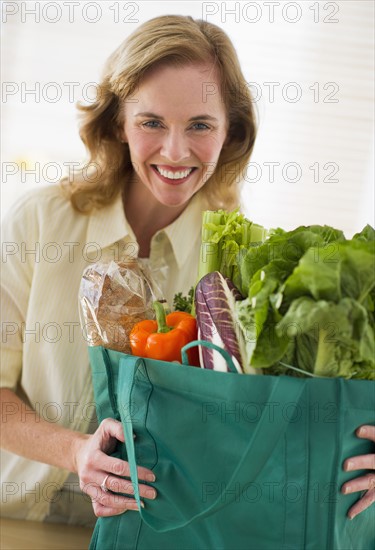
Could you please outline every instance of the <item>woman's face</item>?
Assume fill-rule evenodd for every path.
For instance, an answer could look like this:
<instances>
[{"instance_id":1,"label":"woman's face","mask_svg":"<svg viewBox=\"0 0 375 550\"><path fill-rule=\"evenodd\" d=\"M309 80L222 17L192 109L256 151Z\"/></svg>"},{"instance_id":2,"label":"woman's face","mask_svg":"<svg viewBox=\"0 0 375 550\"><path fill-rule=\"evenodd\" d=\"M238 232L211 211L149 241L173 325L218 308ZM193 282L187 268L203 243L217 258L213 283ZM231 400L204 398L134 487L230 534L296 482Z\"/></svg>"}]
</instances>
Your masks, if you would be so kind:
<instances>
[{"instance_id":1,"label":"woman's face","mask_svg":"<svg viewBox=\"0 0 375 550\"><path fill-rule=\"evenodd\" d=\"M125 122L123 128L123 138L128 143L133 166L139 180L147 189L146 197L152 200L156 199L162 205L177 207L185 205L189 200L205 183L215 169L227 132L227 119L224 105L219 90L219 80L211 64L192 64L181 67L163 66L155 68L143 79L134 95L125 102Z\"/></svg>"}]
</instances>

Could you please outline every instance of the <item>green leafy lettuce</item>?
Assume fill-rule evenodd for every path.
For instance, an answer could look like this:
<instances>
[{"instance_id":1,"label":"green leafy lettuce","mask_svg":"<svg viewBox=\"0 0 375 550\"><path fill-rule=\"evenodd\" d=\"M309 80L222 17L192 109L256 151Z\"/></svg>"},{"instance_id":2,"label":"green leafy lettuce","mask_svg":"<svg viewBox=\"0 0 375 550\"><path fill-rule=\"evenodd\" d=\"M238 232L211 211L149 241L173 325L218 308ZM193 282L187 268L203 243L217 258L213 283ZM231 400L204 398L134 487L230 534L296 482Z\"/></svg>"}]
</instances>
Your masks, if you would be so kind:
<instances>
[{"instance_id":1,"label":"green leafy lettuce","mask_svg":"<svg viewBox=\"0 0 375 550\"><path fill-rule=\"evenodd\" d=\"M375 379L374 309L375 295L375 230L368 225L351 239L346 239L342 232L330 226L300 226L289 232L279 229L274 230L263 244L248 249L237 257L239 274L236 282L245 300L236 304L237 319L245 335L248 366L265 369L271 374L285 373L299 375L303 372L312 375Z\"/></svg>"}]
</instances>

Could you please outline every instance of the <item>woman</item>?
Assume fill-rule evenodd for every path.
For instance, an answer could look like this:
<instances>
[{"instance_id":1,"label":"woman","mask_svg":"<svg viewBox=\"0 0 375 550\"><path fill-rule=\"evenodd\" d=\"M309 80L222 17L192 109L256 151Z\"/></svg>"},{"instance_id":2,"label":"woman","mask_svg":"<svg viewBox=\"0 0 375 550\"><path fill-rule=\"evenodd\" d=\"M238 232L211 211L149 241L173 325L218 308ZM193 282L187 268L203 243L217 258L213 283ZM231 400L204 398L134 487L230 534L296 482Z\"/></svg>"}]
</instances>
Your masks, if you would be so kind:
<instances>
[{"instance_id":1,"label":"woman","mask_svg":"<svg viewBox=\"0 0 375 550\"><path fill-rule=\"evenodd\" d=\"M87 263L105 255L117 258L135 254L148 259L150 268L170 302L177 291L187 292L196 279L199 254L201 215L205 208L232 208L239 205L239 176L249 160L255 137L255 121L250 98L232 45L224 33L215 26L183 17L163 17L146 23L116 50L107 63L98 91L97 103L82 108L81 136L90 154L88 166L60 189L53 187L28 195L16 205L4 225L4 242L20 243L19 254L7 254L4 272L4 319L8 320L4 345L2 389L5 414L4 419L2 472L4 480L10 480L3 504L3 515L41 520L47 517L57 520L72 509L72 491L77 485L67 472L78 472L83 491L92 497L95 515L110 515L136 508L135 501L104 492L107 486L125 491L127 483L117 477L128 473L127 464L106 456L118 439L123 440L121 424L109 419L90 436L85 434L94 430L91 382L85 341L80 332L76 299L82 273ZM66 521L76 521L77 512ZM65 484L66 491L57 492ZM156 491L148 489L152 498ZM154 475L142 469L143 474Z\"/></svg>"},{"instance_id":2,"label":"woman","mask_svg":"<svg viewBox=\"0 0 375 550\"><path fill-rule=\"evenodd\" d=\"M251 155L256 133L255 119L250 96L233 47L225 33L214 25L188 17L164 16L145 23L119 47L109 59L94 104L80 108L82 113L81 135L90 155L88 167L58 188L50 188L28 195L16 205L5 223L4 236L6 255L3 272L4 343L2 352L3 446L2 471L4 484L3 515L30 519L88 523L91 515L82 511L87 502L69 489L77 485L73 475L78 474L80 487L90 498L96 516L109 516L136 509L135 500L115 494L133 492L130 483L120 477L129 474L128 464L108 455L124 437L121 423L108 419L96 428L86 343L79 329L76 301L82 271L86 265L104 255L118 258L131 254L145 258L169 301L177 291L186 292L195 281L198 262L202 210L223 207L231 209L239 205L240 178ZM141 485L140 493L143 498L156 498L156 490L148 485ZM155 481L152 471L139 467L140 480ZM352 458L353 468L369 467L366 458ZM369 489L362 478L351 483L351 490ZM365 436L375 439L372 432Z\"/></svg>"}]
</instances>

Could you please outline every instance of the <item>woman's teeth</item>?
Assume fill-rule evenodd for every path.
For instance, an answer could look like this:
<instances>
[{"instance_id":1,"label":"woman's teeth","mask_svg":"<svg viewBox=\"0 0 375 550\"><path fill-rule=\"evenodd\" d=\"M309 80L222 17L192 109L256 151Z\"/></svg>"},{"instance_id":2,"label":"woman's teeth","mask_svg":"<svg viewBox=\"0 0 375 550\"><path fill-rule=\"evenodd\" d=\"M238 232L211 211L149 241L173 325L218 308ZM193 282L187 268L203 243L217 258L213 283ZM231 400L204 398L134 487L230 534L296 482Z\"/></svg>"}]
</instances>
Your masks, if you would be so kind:
<instances>
[{"instance_id":1,"label":"woman's teeth","mask_svg":"<svg viewBox=\"0 0 375 550\"><path fill-rule=\"evenodd\" d=\"M165 170L157 166L156 167L157 171L164 177L174 180L181 179L186 177L192 172L193 168L185 169L187 170L173 172L171 171Z\"/></svg>"}]
</instances>

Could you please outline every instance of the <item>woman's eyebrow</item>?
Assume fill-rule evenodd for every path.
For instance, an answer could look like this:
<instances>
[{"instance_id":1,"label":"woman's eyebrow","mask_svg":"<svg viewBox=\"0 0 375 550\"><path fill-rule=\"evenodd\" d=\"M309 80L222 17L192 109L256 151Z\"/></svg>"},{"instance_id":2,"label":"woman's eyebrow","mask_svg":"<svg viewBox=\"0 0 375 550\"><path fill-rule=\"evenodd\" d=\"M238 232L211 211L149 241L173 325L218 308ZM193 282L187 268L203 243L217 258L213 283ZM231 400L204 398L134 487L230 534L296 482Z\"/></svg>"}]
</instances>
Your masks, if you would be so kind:
<instances>
[{"instance_id":1,"label":"woman's eyebrow","mask_svg":"<svg viewBox=\"0 0 375 550\"><path fill-rule=\"evenodd\" d=\"M140 112L134 114L134 117L146 117L155 118L159 120L164 120L164 117L154 113L150 112ZM197 115L193 117L190 118L189 121L206 120L212 121L216 121L218 120L214 117L207 114L203 114L201 115Z\"/></svg>"},{"instance_id":2,"label":"woman's eyebrow","mask_svg":"<svg viewBox=\"0 0 375 550\"><path fill-rule=\"evenodd\" d=\"M135 117L143 116L144 117L156 118L162 120L164 120L164 117L163 117L151 112L138 112L140 113L135 113L134 116Z\"/></svg>"},{"instance_id":3,"label":"woman's eyebrow","mask_svg":"<svg viewBox=\"0 0 375 550\"><path fill-rule=\"evenodd\" d=\"M200 115L198 115L190 118L189 120L192 121L200 120L217 121L217 118L214 117L210 115L204 114Z\"/></svg>"}]
</instances>

